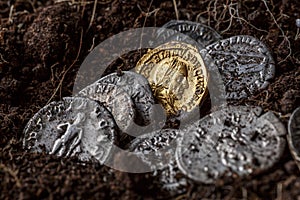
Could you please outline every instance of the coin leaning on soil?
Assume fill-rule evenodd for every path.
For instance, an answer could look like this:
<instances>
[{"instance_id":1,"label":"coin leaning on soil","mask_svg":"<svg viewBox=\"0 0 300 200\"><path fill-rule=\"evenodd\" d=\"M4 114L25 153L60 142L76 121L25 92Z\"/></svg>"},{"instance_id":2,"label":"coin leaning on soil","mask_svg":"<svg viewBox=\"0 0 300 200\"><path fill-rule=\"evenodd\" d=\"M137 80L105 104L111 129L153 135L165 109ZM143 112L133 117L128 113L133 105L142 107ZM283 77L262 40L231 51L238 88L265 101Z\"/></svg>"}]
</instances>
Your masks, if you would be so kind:
<instances>
[{"instance_id":1,"label":"coin leaning on soil","mask_svg":"<svg viewBox=\"0 0 300 200\"><path fill-rule=\"evenodd\" d=\"M275 62L269 50L263 42L251 36L243 35L239 35L218 41L208 46L199 52L210 55L218 68L221 75L226 92L226 99L230 100L234 100L246 98L265 88L269 85L268 81L274 77L275 73Z\"/></svg>"},{"instance_id":2,"label":"coin leaning on soil","mask_svg":"<svg viewBox=\"0 0 300 200\"><path fill-rule=\"evenodd\" d=\"M110 153L110 150L116 140L116 135L117 127L109 111L105 107L90 99L78 97L66 97L57 102L52 102L41 109L31 118L24 129L23 147L33 152L45 152L63 157L77 156L80 161L92 161L96 159L102 164L108 157Z\"/></svg>"},{"instance_id":3,"label":"coin leaning on soil","mask_svg":"<svg viewBox=\"0 0 300 200\"><path fill-rule=\"evenodd\" d=\"M294 158L299 169L300 169L300 107L297 107L299 108L295 109L290 118L288 124L288 132L287 139L289 146L289 148L293 157Z\"/></svg>"},{"instance_id":4,"label":"coin leaning on soil","mask_svg":"<svg viewBox=\"0 0 300 200\"><path fill-rule=\"evenodd\" d=\"M284 150L285 144L284 138L286 131L284 126L272 112L268 112L262 115L260 107L231 106L212 113L186 128L182 139L178 143L176 151L176 160L180 170L191 179L197 182L210 184L215 182L222 177L246 176L260 172L268 169L276 163L280 158Z\"/></svg>"},{"instance_id":5,"label":"coin leaning on soil","mask_svg":"<svg viewBox=\"0 0 300 200\"><path fill-rule=\"evenodd\" d=\"M154 96L163 107L168 115L177 115L180 111L188 112L194 109L201 101L205 97L207 90L207 86L208 76L206 68L202 58L198 51L194 46L180 42L169 42L149 51L140 59L136 65L135 70L136 72L141 74L146 77L149 82L151 88Z\"/></svg>"}]
</instances>

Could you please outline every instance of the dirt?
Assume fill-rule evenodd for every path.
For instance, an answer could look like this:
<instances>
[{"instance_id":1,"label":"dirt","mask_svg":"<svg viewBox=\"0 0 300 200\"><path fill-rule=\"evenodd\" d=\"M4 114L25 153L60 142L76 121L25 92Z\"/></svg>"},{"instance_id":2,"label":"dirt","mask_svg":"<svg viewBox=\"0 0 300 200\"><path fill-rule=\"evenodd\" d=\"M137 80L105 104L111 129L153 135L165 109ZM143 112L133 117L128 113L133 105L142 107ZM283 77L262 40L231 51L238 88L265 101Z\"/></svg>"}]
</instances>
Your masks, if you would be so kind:
<instances>
[{"instance_id":1,"label":"dirt","mask_svg":"<svg viewBox=\"0 0 300 200\"><path fill-rule=\"evenodd\" d=\"M76 74L84 59L97 44L111 36L126 30L142 27L158 27L172 19L183 19L202 22L216 29L224 38L241 34L254 36L266 43L272 52L276 63L276 75L266 90L238 103L242 105L257 105L262 107L264 111L272 110L286 126L290 115L295 108L300 105L300 31L295 22L300 16L300 2L296 0L275 0L271 1L255 0L236 1L232 0L195 1L151 1L104 0L98 1L95 12L93 12L94 1L38 1L10 0L0 2L0 169L0 199L87 199L152 199L156 198L167 199L275 199L296 199L300 194L300 173L287 147L282 159L271 169L254 176L228 181L214 185L189 184L186 193L173 196L161 189L150 174L130 174L119 172L104 166L80 163L75 158L63 159L43 154L36 154L25 152L22 147L22 131L27 122L38 110L49 102L71 95ZM134 52L121 57L112 64L107 73L120 69L127 69L135 65L141 54ZM177 11L173 6L176 2Z\"/></svg>"}]
</instances>

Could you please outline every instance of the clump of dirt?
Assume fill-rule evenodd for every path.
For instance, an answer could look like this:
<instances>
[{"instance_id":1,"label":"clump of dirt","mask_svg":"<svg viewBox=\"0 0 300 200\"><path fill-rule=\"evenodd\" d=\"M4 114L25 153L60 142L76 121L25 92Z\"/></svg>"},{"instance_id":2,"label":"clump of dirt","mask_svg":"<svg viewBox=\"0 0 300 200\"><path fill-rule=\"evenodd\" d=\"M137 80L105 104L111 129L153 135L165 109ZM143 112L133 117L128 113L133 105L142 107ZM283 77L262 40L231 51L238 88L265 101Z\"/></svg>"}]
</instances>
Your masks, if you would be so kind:
<instances>
[{"instance_id":1,"label":"clump of dirt","mask_svg":"<svg viewBox=\"0 0 300 200\"><path fill-rule=\"evenodd\" d=\"M286 125L292 111L299 105L300 77L300 41L299 28L296 27L295 20L300 17L300 2L285 0L281 1L249 0L236 2L232 0L194 1L136 1L120 1L116 0L100 1L9 1L0 2L0 159L0 199L84 198L135 199L146 193L146 198L171 198L170 195L158 189L159 185L152 181L151 174L130 174L116 171L100 165L79 163L76 159L61 159L49 155L26 153L22 147L22 131L28 120L42 107L50 101L72 95L73 84L78 70L85 57L101 42L113 35L132 28L149 27L158 27L175 18L201 22L214 28L225 38L235 35L245 34L254 36L266 43L272 52L276 63L276 75L267 89L245 100L238 102L238 104L263 106L264 111L272 110L281 120ZM171 197L179 199L219 198L224 199L267 199L295 199L300 194L299 171L292 158L287 147L283 157L272 169L245 180L238 180L211 185L205 185L190 183L185 193ZM121 69L133 68L144 50L125 54L113 62L106 73ZM209 113L205 107L204 112Z\"/></svg>"}]
</instances>

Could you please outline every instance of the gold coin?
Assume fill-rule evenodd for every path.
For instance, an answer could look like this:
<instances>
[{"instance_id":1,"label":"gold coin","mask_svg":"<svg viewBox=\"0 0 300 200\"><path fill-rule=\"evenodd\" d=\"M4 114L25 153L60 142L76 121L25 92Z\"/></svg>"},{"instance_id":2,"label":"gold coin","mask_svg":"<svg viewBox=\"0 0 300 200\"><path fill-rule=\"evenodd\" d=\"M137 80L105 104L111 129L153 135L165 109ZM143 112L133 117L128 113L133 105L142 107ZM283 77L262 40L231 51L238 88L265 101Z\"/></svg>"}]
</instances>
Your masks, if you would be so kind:
<instances>
[{"instance_id":1,"label":"gold coin","mask_svg":"<svg viewBox=\"0 0 300 200\"><path fill-rule=\"evenodd\" d=\"M164 44L152 50L148 51L138 62L135 68L136 72L141 74L147 78L150 84L153 93L156 99L162 104L168 115L176 115L178 112L183 111L189 112L199 105L206 93L208 77L206 68L203 59L195 46L181 42L173 41Z\"/></svg>"}]
</instances>

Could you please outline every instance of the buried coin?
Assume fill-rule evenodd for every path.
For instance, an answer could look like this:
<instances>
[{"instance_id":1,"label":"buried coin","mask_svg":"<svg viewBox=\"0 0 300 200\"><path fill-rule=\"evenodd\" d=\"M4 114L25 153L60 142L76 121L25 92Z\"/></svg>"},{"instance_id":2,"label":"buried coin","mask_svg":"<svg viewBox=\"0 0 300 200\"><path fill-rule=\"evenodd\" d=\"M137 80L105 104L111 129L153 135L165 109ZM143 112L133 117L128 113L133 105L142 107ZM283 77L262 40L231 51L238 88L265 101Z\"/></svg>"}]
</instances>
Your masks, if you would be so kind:
<instances>
[{"instance_id":1,"label":"buried coin","mask_svg":"<svg viewBox=\"0 0 300 200\"><path fill-rule=\"evenodd\" d=\"M122 88L112 84L100 83L96 82L88 86L79 92L78 95L83 97L87 97L94 100L102 103L110 111L114 118L119 128L124 132L128 132L131 126L134 122L135 114L134 105L130 97Z\"/></svg>"},{"instance_id":2,"label":"buried coin","mask_svg":"<svg viewBox=\"0 0 300 200\"><path fill-rule=\"evenodd\" d=\"M209 54L215 62L218 67L223 80L226 92L226 98L230 100L246 98L254 94L258 91L266 88L269 84L268 80L274 77L275 73L274 61L270 52L264 43L253 37L241 35L242 36L235 36L218 41L206 47L206 49L201 50L201 54Z\"/></svg>"},{"instance_id":3,"label":"buried coin","mask_svg":"<svg viewBox=\"0 0 300 200\"><path fill-rule=\"evenodd\" d=\"M65 97L62 101L54 102L47 105L36 113L26 126L24 132L23 147L33 152L41 152L44 150L48 153L64 157L77 156L80 161L90 161L96 158L101 164L105 161L109 155L111 149L115 140L116 132L116 126L112 117L105 107L94 101L85 98L77 97Z\"/></svg>"},{"instance_id":4,"label":"buried coin","mask_svg":"<svg viewBox=\"0 0 300 200\"><path fill-rule=\"evenodd\" d=\"M299 169L300 169L300 129L300 107L298 107L292 114L289 120L288 127L288 135L287 137L290 150L292 155L296 161L297 164Z\"/></svg>"},{"instance_id":5,"label":"buried coin","mask_svg":"<svg viewBox=\"0 0 300 200\"><path fill-rule=\"evenodd\" d=\"M176 160L180 169L186 175L193 180L204 183L213 183L222 177L237 175L244 176L259 172L267 169L274 165L280 158L284 150L285 142L283 137L286 131L283 125L275 116L271 111L260 116L262 110L257 107L248 107L238 106L236 107L228 107L210 114L197 122L186 128L185 132L176 150Z\"/></svg>"},{"instance_id":6,"label":"buried coin","mask_svg":"<svg viewBox=\"0 0 300 200\"><path fill-rule=\"evenodd\" d=\"M186 42L190 39L192 39L196 41L199 45L199 49L203 49L204 48L208 45L221 39L223 38L215 31L215 30L208 26L204 25L200 23L184 20L172 20L162 26L162 29L159 30L157 34L157 40L162 40L160 41L168 42L173 40L178 41L186 41ZM184 37L184 35L177 33L182 33L188 36L189 37Z\"/></svg>"},{"instance_id":7,"label":"buried coin","mask_svg":"<svg viewBox=\"0 0 300 200\"><path fill-rule=\"evenodd\" d=\"M198 106L206 94L208 77L205 65L201 56L198 51L194 46L180 42L169 42L158 47L150 51L141 58L136 65L135 70L147 78L150 84L154 96L162 105L168 115L177 115L179 112L184 111L188 112L192 110L197 106Z\"/></svg>"},{"instance_id":8,"label":"buried coin","mask_svg":"<svg viewBox=\"0 0 300 200\"><path fill-rule=\"evenodd\" d=\"M126 93L128 93L136 107L136 120L137 124L142 125L147 125L151 122L151 118L153 113L153 110L154 98L152 94L151 89L148 82L146 78L141 75L134 72L128 71L123 71L122 74L118 75L117 73L113 73L106 76L97 81L99 83L113 84L117 86L122 88Z\"/></svg>"}]
</instances>

